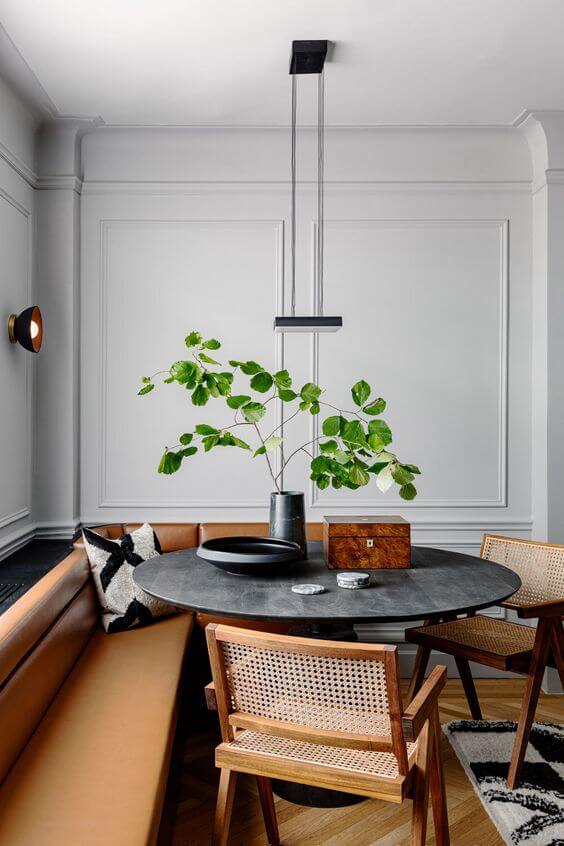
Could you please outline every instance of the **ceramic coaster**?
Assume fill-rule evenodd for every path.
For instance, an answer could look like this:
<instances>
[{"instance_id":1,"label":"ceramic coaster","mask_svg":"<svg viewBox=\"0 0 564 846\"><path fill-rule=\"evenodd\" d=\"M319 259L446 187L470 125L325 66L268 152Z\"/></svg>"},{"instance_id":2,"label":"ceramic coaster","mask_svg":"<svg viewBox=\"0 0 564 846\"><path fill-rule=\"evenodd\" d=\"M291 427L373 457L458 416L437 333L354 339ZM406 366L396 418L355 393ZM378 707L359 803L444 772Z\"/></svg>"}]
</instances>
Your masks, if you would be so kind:
<instances>
[{"instance_id":1,"label":"ceramic coaster","mask_svg":"<svg viewBox=\"0 0 564 846\"><path fill-rule=\"evenodd\" d=\"M337 573L337 583L339 587L349 589L361 589L369 586L370 582L370 577L368 573L353 572L348 571L344 572Z\"/></svg>"},{"instance_id":2,"label":"ceramic coaster","mask_svg":"<svg viewBox=\"0 0 564 846\"><path fill-rule=\"evenodd\" d=\"M325 589L323 585L313 584L298 584L292 586L291 590L295 593L303 595L310 595L321 594L325 592Z\"/></svg>"}]
</instances>

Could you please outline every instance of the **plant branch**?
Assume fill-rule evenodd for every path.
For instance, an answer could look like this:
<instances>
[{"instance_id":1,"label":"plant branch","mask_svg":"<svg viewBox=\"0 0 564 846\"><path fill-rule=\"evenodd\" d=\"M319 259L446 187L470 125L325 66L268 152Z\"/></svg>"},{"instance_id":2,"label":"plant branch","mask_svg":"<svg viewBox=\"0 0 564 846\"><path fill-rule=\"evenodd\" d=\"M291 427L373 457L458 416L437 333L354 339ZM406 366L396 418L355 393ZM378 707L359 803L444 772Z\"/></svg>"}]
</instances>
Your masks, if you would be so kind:
<instances>
[{"instance_id":1,"label":"plant branch","mask_svg":"<svg viewBox=\"0 0 564 846\"><path fill-rule=\"evenodd\" d=\"M262 437L260 430L257 424L255 422L254 426L256 430L262 445L265 449L265 453L264 453L270 474L273 480L275 486L279 494L281 490L277 480L279 475L275 477L272 467L268 453L266 450L265 442Z\"/></svg>"}]
</instances>

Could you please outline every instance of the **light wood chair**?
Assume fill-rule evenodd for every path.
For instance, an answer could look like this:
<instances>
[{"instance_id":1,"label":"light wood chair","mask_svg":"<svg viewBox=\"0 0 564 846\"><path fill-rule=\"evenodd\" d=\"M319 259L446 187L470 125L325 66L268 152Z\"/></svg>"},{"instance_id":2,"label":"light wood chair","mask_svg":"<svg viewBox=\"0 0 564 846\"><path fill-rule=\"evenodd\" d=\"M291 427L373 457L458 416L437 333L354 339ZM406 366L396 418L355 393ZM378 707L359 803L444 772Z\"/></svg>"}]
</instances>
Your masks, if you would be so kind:
<instances>
[{"instance_id":1,"label":"light wood chair","mask_svg":"<svg viewBox=\"0 0 564 846\"><path fill-rule=\"evenodd\" d=\"M562 627L562 617L564 613L564 546L485 534L483 540L480 557L502 564L516 572L522 580L522 587L501 605L514 611L523 619L538 619L537 627L480 615L475 615L443 622L428 620L421 627L405 630L406 640L419 645L408 696L414 696L421 685L432 648L454 656L464 688L472 717L478 720L483 719L468 660L488 666L527 675L527 683L522 703L507 783L510 789L517 787L546 665L555 666L564 686L564 633Z\"/></svg>"},{"instance_id":2,"label":"light wood chair","mask_svg":"<svg viewBox=\"0 0 564 846\"><path fill-rule=\"evenodd\" d=\"M437 666L408 709L403 711L400 692L397 648L392 646L328 641L270 634L211 624L206 630L214 683L207 690L208 704L218 711L222 742L216 749L216 765L221 771L212 846L226 846L238 772L256 776L269 846L280 843L271 782L273 778L399 803L407 797L413 798L412 846L425 844L429 791L431 796L437 845L447 846L449 839L443 768L440 750L440 730L437 701L446 679L446 668Z\"/></svg>"}]
</instances>

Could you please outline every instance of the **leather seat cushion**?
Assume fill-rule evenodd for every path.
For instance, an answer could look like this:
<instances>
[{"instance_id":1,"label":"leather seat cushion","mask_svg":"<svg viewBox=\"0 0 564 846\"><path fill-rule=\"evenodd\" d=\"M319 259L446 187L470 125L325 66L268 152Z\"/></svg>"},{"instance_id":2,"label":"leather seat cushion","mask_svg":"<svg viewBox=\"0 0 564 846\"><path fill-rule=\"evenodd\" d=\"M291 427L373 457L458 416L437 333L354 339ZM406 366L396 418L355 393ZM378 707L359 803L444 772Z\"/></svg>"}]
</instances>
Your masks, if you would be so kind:
<instances>
[{"instance_id":1,"label":"leather seat cushion","mask_svg":"<svg viewBox=\"0 0 564 846\"><path fill-rule=\"evenodd\" d=\"M100 631L96 632L0 789L0 843L4 846L43 846L119 844L123 846L145 846L156 842L175 722L177 692L185 649L193 623L192 615L184 614L155 623L147 628L108 636Z\"/></svg>"}]
</instances>

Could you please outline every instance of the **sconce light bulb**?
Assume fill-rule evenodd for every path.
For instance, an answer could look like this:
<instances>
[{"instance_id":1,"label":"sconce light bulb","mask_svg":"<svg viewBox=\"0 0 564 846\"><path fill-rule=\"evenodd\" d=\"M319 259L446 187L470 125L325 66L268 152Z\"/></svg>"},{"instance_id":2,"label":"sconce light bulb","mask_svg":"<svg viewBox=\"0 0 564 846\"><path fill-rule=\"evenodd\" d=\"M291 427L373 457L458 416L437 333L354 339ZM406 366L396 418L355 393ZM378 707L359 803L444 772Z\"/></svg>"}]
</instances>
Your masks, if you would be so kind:
<instances>
[{"instance_id":1,"label":"sconce light bulb","mask_svg":"<svg viewBox=\"0 0 564 846\"><path fill-rule=\"evenodd\" d=\"M38 336L39 332L39 328L38 324L34 321L32 320L30 324L30 335L32 339L34 339Z\"/></svg>"}]
</instances>

